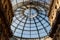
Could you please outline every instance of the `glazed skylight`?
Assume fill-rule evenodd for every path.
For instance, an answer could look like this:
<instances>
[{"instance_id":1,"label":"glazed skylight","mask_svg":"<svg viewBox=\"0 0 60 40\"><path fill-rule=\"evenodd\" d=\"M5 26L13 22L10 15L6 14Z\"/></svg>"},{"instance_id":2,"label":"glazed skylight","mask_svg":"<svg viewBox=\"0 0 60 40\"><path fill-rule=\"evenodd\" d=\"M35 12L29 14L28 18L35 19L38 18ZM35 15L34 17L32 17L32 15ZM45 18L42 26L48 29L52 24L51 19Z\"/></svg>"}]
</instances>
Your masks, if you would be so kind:
<instances>
[{"instance_id":1,"label":"glazed skylight","mask_svg":"<svg viewBox=\"0 0 60 40\"><path fill-rule=\"evenodd\" d=\"M47 15L48 14L48 6L49 6L48 4L50 4L50 1L49 0L43 0L41 1L41 0L31 0L31 1L30 0L12 0L13 11L14 10L14 17L13 17L12 25L11 25L11 30L12 30L13 34L15 37L20 37L20 38L41 38L46 36L48 36L51 28L50 28L49 20L48 20L48 16ZM39 4L41 2L43 3L41 5ZM47 4L48 6L46 6ZM45 3L48 3L48 4Z\"/></svg>"}]
</instances>

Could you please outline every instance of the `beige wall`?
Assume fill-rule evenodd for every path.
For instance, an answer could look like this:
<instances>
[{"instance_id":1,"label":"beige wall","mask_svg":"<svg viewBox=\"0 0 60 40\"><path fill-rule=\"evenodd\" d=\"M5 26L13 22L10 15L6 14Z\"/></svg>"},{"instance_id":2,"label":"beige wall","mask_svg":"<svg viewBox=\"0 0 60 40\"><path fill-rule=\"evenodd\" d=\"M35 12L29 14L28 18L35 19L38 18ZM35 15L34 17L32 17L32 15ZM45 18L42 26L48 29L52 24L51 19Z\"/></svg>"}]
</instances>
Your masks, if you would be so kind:
<instances>
[{"instance_id":1,"label":"beige wall","mask_svg":"<svg viewBox=\"0 0 60 40\"><path fill-rule=\"evenodd\" d=\"M52 38L48 37L50 38L46 38L46 40L52 40Z\"/></svg>"},{"instance_id":2,"label":"beige wall","mask_svg":"<svg viewBox=\"0 0 60 40\"><path fill-rule=\"evenodd\" d=\"M52 25L55 21L57 9L60 7L60 0L52 0L52 4L51 4L49 13L49 15L50 13L49 18L50 21L51 27Z\"/></svg>"}]
</instances>

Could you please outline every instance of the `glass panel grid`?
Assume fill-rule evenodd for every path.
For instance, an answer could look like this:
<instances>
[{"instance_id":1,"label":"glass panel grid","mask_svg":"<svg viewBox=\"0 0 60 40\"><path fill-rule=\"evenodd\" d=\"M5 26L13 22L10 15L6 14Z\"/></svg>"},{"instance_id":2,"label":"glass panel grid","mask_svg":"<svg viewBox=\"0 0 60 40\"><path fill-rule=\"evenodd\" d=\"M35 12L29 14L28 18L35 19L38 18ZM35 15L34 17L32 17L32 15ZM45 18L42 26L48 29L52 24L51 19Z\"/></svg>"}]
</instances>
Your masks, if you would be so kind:
<instances>
[{"instance_id":1,"label":"glass panel grid","mask_svg":"<svg viewBox=\"0 0 60 40\"><path fill-rule=\"evenodd\" d=\"M16 37L21 37L21 38L41 38L47 36L48 35L51 28L50 28L49 20L48 20L48 16L47 16L48 11L47 8L45 8L45 5L50 4L50 0L31 0L31 3L28 3L26 4L26 2L30 2L30 1L27 1L27 0L14 0L10 2L12 3L13 9L14 10L14 17L13 17L12 25L11 25L11 29L15 37L16 36ZM44 3L42 5L39 5L39 3L38 2ZM19 5L22 4L20 7ZM33 5L33 7L31 5ZM16 7L14 7L15 5ZM35 3L37 3L35 4ZM30 5L28 6L28 5ZM49 2L48 1L49 1ZM19 3L20 3L20 4ZM37 4L37 5L36 4ZM15 10L14 9L15 9ZM47 11L46 10L47 10Z\"/></svg>"}]
</instances>

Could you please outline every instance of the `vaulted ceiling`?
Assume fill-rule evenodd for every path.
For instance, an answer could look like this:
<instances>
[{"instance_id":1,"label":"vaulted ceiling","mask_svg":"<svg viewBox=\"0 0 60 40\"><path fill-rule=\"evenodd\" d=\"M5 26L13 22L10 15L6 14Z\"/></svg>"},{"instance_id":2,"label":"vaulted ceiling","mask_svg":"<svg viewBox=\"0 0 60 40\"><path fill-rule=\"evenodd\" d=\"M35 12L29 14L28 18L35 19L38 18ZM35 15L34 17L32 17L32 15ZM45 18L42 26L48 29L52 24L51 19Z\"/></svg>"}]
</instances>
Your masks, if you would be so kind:
<instances>
[{"instance_id":1,"label":"vaulted ceiling","mask_svg":"<svg viewBox=\"0 0 60 40\"><path fill-rule=\"evenodd\" d=\"M23 9L24 8L26 9L25 7L26 7L27 4L27 8L34 7L32 10L33 11L35 10L35 6L37 9L40 9L36 7L36 6L38 6L38 7L43 7L41 8L42 10L45 10L45 12L47 11L46 17L48 17L50 22L49 23L51 23L49 24L52 28L55 28L53 26L56 23L56 18L58 17L56 15L57 15L57 10L59 10L59 7L60 7L60 0L46 0L45 1L43 0L41 1L39 0L39 3L35 2L35 1L37 1L37 0L33 0L33 1L31 1L31 3L30 3L30 0L29 0L28 1L26 0L26 2L23 3L23 1L21 1L20 0L18 1L16 0L14 1L14 0L1 0L0 3L1 6L0 6L0 9L1 11L0 11L0 30L1 32L0 32L0 38L1 40L8 40L9 39L9 36L12 36L13 35L11 31L11 29L10 29L11 27L10 27L12 23L13 19L14 16L17 16L14 14L15 12L19 12L17 10L20 10L18 9L19 7ZM24 16L28 16L29 18L31 18L31 19L33 18L34 19L34 23L36 28L36 27L39 35L39 32L35 18L33 17L38 16L35 14L32 15L32 18L31 15L28 14L26 14L26 12L27 10L25 11L24 15L25 14ZM44 28L45 27L44 24L42 24L42 21L39 21L43 27L44 26L43 28L47 34L47 31L46 28ZM47 21L45 20L46 19L40 16L40 17L37 17L37 19L39 20L39 18L41 17L44 21ZM25 34L23 32L24 31L24 27L22 31L22 33L20 37L22 37L23 34ZM35 13L39 13L35 11ZM29 23L29 25L31 25L31 23ZM31 4L34 4L31 6ZM34 13L34 12L31 12L31 13ZM42 15L42 14L39 14L39 15ZM24 25L26 24L26 21ZM47 1L49 1L48 3ZM29 13L29 11L27 13ZM22 19L21 21L23 21ZM29 38L31 38L31 36ZM23 4L24 4L24 7ZM27 9L30 10L30 9ZM19 15L19 14L16 14ZM53 29L52 32L53 32ZM28 31L31 32L31 31ZM37 36L39 38L40 36L39 37ZM16 3L18 3L16 4ZM37 5L37 4L39 4ZM27 29L27 30L29 30ZM30 35L32 35L30 34ZM5 36L7 36L5 37ZM25 37L23 36L23 37ZM34 2L33 1L34 1ZM15 2L15 3L14 2ZM29 16L28 16L29 15ZM21 18L21 17L20 18ZM16 21L16 20L15 20ZM18 22L17 22L18 23ZM47 22L46 22L47 23ZM28 23L27 23L28 24ZM16 28L15 28L16 29ZM34 29L33 29L34 30ZM16 35L15 35L16 36ZM35 35L36 36L36 35ZM26 37L27 38L27 37ZM34 38L35 38L35 37Z\"/></svg>"}]
</instances>

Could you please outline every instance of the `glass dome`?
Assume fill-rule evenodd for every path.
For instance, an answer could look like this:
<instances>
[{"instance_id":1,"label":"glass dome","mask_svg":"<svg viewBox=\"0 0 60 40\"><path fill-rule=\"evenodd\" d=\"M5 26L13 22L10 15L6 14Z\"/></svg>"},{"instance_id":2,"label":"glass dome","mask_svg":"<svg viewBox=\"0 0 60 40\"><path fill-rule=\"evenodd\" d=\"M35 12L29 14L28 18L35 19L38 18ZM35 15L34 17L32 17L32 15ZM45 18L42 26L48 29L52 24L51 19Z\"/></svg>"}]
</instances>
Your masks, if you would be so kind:
<instances>
[{"instance_id":1,"label":"glass dome","mask_svg":"<svg viewBox=\"0 0 60 40\"><path fill-rule=\"evenodd\" d=\"M48 8L49 6L47 5L51 4L49 2L51 1L45 0L40 1L42 0L11 0L14 12L14 15L13 20L11 25L11 29L13 33L13 34L15 37L26 38L41 38L49 35L49 32L51 28L50 27L50 26L47 14L48 14ZM48 2L47 3L47 1L48 1Z\"/></svg>"}]
</instances>

